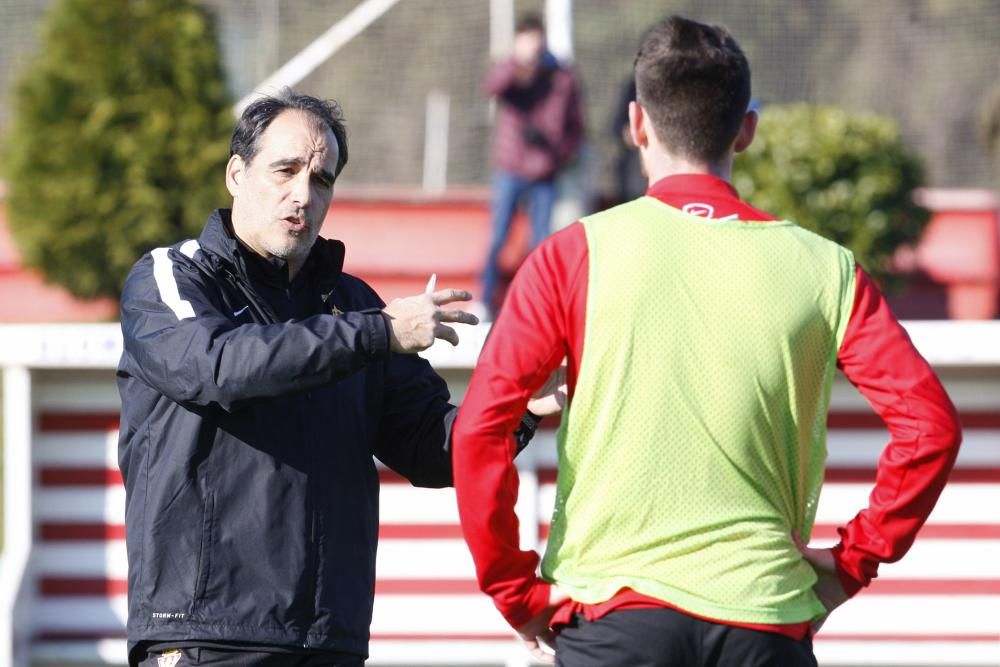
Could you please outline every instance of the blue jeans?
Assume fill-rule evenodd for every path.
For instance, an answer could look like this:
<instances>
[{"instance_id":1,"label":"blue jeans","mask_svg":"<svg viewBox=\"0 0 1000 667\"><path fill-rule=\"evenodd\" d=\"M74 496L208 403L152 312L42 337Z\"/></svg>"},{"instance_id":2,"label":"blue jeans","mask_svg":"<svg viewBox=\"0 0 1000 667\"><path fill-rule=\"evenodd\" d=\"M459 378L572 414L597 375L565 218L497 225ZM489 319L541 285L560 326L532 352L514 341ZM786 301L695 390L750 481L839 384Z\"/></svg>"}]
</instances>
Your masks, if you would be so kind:
<instances>
[{"instance_id":1,"label":"blue jeans","mask_svg":"<svg viewBox=\"0 0 1000 667\"><path fill-rule=\"evenodd\" d=\"M488 256L482 278L483 283L482 300L491 315L495 312L497 286L500 281L500 270L498 264L498 257L507 237L519 202L526 197L528 201L528 210L532 228L531 245L532 250L550 233L550 221L557 194L556 180L534 181L527 181L502 170L498 170L494 174L492 188L492 210L491 239Z\"/></svg>"}]
</instances>

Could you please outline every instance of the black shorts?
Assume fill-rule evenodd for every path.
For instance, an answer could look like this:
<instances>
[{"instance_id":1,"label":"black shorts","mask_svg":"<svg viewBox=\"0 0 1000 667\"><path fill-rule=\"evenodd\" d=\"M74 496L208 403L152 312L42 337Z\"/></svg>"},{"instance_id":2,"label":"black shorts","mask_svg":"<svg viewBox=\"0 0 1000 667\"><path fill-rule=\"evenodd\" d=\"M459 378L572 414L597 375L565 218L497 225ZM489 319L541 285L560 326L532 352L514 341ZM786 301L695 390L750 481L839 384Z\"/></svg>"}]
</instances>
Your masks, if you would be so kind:
<instances>
[{"instance_id":1,"label":"black shorts","mask_svg":"<svg viewBox=\"0 0 1000 667\"><path fill-rule=\"evenodd\" d=\"M618 610L592 622L586 621L581 614L575 615L571 623L563 628L557 638L556 665L563 667L605 667L612 666L647 667L817 667L810 636L798 641L777 633L740 628L701 620L670 608Z\"/></svg>"}]
</instances>

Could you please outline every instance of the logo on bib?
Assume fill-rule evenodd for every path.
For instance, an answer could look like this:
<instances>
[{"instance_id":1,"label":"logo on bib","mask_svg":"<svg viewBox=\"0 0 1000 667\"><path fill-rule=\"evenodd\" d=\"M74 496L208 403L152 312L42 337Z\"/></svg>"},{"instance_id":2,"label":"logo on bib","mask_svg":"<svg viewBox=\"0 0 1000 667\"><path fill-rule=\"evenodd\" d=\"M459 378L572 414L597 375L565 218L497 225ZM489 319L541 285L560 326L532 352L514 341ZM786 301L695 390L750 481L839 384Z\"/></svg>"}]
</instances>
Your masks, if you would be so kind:
<instances>
[{"instance_id":1,"label":"logo on bib","mask_svg":"<svg viewBox=\"0 0 1000 667\"><path fill-rule=\"evenodd\" d=\"M714 207L708 204L695 202L691 202L683 206L682 210L686 213L697 216L707 218L712 218L714 214Z\"/></svg>"}]
</instances>

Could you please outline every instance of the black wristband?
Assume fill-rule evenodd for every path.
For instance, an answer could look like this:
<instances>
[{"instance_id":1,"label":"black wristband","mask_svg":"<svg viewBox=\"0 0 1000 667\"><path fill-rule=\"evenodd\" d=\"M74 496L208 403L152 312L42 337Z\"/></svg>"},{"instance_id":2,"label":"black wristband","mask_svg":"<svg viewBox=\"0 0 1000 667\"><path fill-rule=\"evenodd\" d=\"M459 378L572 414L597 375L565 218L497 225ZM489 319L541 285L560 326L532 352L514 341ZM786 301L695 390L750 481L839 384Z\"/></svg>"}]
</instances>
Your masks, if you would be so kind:
<instances>
[{"instance_id":1,"label":"black wristband","mask_svg":"<svg viewBox=\"0 0 1000 667\"><path fill-rule=\"evenodd\" d=\"M536 415L530 411L526 411L521 419L521 423L524 427L535 431L543 419L541 416Z\"/></svg>"},{"instance_id":2,"label":"black wristband","mask_svg":"<svg viewBox=\"0 0 1000 667\"><path fill-rule=\"evenodd\" d=\"M528 411L526 411L522 417L519 425L515 432L515 436L517 443L516 453L519 453L525 449L535 433L539 424L543 418Z\"/></svg>"}]
</instances>

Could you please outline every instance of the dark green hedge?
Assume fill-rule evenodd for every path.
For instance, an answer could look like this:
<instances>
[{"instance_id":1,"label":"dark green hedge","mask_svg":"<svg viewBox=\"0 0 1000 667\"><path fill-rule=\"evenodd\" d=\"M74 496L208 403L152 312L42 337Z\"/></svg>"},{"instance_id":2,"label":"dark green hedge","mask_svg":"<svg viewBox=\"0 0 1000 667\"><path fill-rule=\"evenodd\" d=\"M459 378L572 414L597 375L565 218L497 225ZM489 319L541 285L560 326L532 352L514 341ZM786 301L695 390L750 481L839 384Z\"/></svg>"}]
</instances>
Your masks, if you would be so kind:
<instances>
[{"instance_id":1,"label":"dark green hedge","mask_svg":"<svg viewBox=\"0 0 1000 667\"><path fill-rule=\"evenodd\" d=\"M890 258L898 245L915 242L928 218L928 212L913 201L912 192L924 181L921 161L902 142L896 124L890 119L873 115L852 114L840 108L795 104L767 106L762 113L755 141L748 151L737 157L733 177L734 187L754 206L794 222L850 248L863 267L882 282L891 284Z\"/></svg>"},{"instance_id":2,"label":"dark green hedge","mask_svg":"<svg viewBox=\"0 0 1000 667\"><path fill-rule=\"evenodd\" d=\"M64 285L77 296L117 296L128 270L144 251L196 234L212 208L225 204L224 172L229 134L233 124L213 24L203 8L189 0L59 0L44 18L39 52L21 74L15 92L14 115L4 146L5 173L9 184L9 223L27 264L42 270L49 280Z\"/></svg>"}]
</instances>

